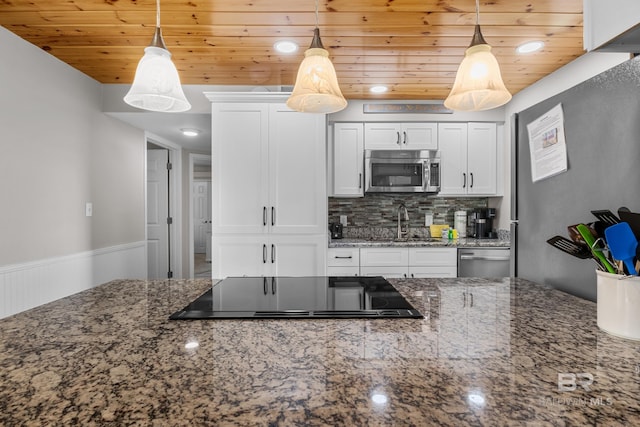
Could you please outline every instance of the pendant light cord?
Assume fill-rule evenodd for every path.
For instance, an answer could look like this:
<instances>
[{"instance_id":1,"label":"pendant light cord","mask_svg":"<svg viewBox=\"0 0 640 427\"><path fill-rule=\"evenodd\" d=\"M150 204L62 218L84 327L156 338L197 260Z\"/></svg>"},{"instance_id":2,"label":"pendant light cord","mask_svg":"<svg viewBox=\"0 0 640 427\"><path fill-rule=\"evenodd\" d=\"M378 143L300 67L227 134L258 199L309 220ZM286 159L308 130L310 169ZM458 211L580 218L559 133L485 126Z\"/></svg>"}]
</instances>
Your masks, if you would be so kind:
<instances>
[{"instance_id":1,"label":"pendant light cord","mask_svg":"<svg viewBox=\"0 0 640 427\"><path fill-rule=\"evenodd\" d=\"M476 0L476 25L479 25L479 0Z\"/></svg>"},{"instance_id":2,"label":"pendant light cord","mask_svg":"<svg viewBox=\"0 0 640 427\"><path fill-rule=\"evenodd\" d=\"M321 42L318 24L319 23L318 12L318 0L316 0L315 3L315 15L316 25L314 31L314 35L310 48L319 48L324 49L324 47Z\"/></svg>"},{"instance_id":3,"label":"pendant light cord","mask_svg":"<svg viewBox=\"0 0 640 427\"><path fill-rule=\"evenodd\" d=\"M156 18L156 27L159 28L160 28L160 0L157 0L156 3L157 3Z\"/></svg>"}]
</instances>

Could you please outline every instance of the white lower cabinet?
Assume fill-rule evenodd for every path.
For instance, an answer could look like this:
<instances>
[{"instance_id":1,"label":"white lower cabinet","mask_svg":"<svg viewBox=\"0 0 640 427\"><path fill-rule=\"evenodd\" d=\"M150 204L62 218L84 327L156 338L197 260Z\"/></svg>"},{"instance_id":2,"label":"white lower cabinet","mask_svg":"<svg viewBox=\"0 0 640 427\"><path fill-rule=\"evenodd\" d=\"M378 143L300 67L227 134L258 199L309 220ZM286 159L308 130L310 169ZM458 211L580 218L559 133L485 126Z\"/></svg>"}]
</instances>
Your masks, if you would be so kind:
<instances>
[{"instance_id":1,"label":"white lower cabinet","mask_svg":"<svg viewBox=\"0 0 640 427\"><path fill-rule=\"evenodd\" d=\"M457 271L457 255L456 248L418 248L385 247L381 248L360 248L360 275L365 276L382 276L386 278L423 278L446 277L456 277Z\"/></svg>"},{"instance_id":2,"label":"white lower cabinet","mask_svg":"<svg viewBox=\"0 0 640 427\"><path fill-rule=\"evenodd\" d=\"M360 252L358 248L329 248L327 255L327 276L360 276Z\"/></svg>"},{"instance_id":3,"label":"white lower cabinet","mask_svg":"<svg viewBox=\"0 0 640 427\"><path fill-rule=\"evenodd\" d=\"M215 278L221 278L239 276L325 276L326 236L271 235L267 236L222 235L214 238L212 248L212 270Z\"/></svg>"}]
</instances>

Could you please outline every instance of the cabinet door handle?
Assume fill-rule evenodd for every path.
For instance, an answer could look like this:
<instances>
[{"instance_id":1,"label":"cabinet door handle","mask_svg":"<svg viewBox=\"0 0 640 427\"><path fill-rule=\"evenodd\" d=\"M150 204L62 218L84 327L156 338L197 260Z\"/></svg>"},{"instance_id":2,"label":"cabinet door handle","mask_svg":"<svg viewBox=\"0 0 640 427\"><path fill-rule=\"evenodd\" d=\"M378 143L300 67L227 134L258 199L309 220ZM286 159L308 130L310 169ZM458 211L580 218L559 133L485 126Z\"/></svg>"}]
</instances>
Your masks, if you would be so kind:
<instances>
[{"instance_id":1,"label":"cabinet door handle","mask_svg":"<svg viewBox=\"0 0 640 427\"><path fill-rule=\"evenodd\" d=\"M405 273L403 274L404 278L407 278L407 274Z\"/></svg>"},{"instance_id":2,"label":"cabinet door handle","mask_svg":"<svg viewBox=\"0 0 640 427\"><path fill-rule=\"evenodd\" d=\"M401 132L397 132L397 140L396 142L399 146L401 144L400 133Z\"/></svg>"},{"instance_id":3,"label":"cabinet door handle","mask_svg":"<svg viewBox=\"0 0 640 427\"><path fill-rule=\"evenodd\" d=\"M407 133L405 132L403 132L403 140L404 138L403 142L406 146L407 143Z\"/></svg>"},{"instance_id":4,"label":"cabinet door handle","mask_svg":"<svg viewBox=\"0 0 640 427\"><path fill-rule=\"evenodd\" d=\"M473 177L473 173L470 173L470 180L471 180L470 184L470 188L473 188L473 181L474 183Z\"/></svg>"},{"instance_id":5,"label":"cabinet door handle","mask_svg":"<svg viewBox=\"0 0 640 427\"><path fill-rule=\"evenodd\" d=\"M265 205L263 208L263 226L266 226L267 224L267 208Z\"/></svg>"},{"instance_id":6,"label":"cabinet door handle","mask_svg":"<svg viewBox=\"0 0 640 427\"><path fill-rule=\"evenodd\" d=\"M466 308L467 304L467 293L465 292L463 292L463 308Z\"/></svg>"},{"instance_id":7,"label":"cabinet door handle","mask_svg":"<svg viewBox=\"0 0 640 427\"><path fill-rule=\"evenodd\" d=\"M474 303L473 294L471 293L469 293L470 297L470 307L473 308Z\"/></svg>"},{"instance_id":8,"label":"cabinet door handle","mask_svg":"<svg viewBox=\"0 0 640 427\"><path fill-rule=\"evenodd\" d=\"M271 246L271 263L274 263L275 261L275 246L273 243Z\"/></svg>"},{"instance_id":9,"label":"cabinet door handle","mask_svg":"<svg viewBox=\"0 0 640 427\"><path fill-rule=\"evenodd\" d=\"M337 255L333 258L338 259L352 259L352 256L351 255L347 256L337 256Z\"/></svg>"},{"instance_id":10,"label":"cabinet door handle","mask_svg":"<svg viewBox=\"0 0 640 427\"><path fill-rule=\"evenodd\" d=\"M273 207L271 207L271 225L274 226L275 224L275 208Z\"/></svg>"},{"instance_id":11,"label":"cabinet door handle","mask_svg":"<svg viewBox=\"0 0 640 427\"><path fill-rule=\"evenodd\" d=\"M263 277L263 289L264 295L266 295L268 294L268 290L267 277Z\"/></svg>"},{"instance_id":12,"label":"cabinet door handle","mask_svg":"<svg viewBox=\"0 0 640 427\"><path fill-rule=\"evenodd\" d=\"M463 173L463 184L462 188L465 188L466 186L466 173Z\"/></svg>"},{"instance_id":13,"label":"cabinet door handle","mask_svg":"<svg viewBox=\"0 0 640 427\"><path fill-rule=\"evenodd\" d=\"M360 173L359 176L359 189L362 189L362 173Z\"/></svg>"},{"instance_id":14,"label":"cabinet door handle","mask_svg":"<svg viewBox=\"0 0 640 427\"><path fill-rule=\"evenodd\" d=\"M272 294L276 295L276 278L274 277L272 277Z\"/></svg>"},{"instance_id":15,"label":"cabinet door handle","mask_svg":"<svg viewBox=\"0 0 640 427\"><path fill-rule=\"evenodd\" d=\"M411 273L411 278L414 278L414 273Z\"/></svg>"},{"instance_id":16,"label":"cabinet door handle","mask_svg":"<svg viewBox=\"0 0 640 427\"><path fill-rule=\"evenodd\" d=\"M263 263L266 263L267 261L267 249L266 244L263 244Z\"/></svg>"}]
</instances>

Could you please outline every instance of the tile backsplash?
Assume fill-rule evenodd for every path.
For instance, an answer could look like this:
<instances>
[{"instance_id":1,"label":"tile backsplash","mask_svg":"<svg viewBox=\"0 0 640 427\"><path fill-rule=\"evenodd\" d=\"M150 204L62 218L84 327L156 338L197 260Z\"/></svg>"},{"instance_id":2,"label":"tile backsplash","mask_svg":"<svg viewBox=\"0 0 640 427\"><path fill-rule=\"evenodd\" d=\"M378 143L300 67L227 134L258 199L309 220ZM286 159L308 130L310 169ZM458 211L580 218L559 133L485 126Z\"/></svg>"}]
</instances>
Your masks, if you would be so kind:
<instances>
[{"instance_id":1,"label":"tile backsplash","mask_svg":"<svg viewBox=\"0 0 640 427\"><path fill-rule=\"evenodd\" d=\"M368 194L364 197L358 198L328 198L328 216L329 222L339 222L341 215L347 215L347 226L362 227L394 227L397 223L397 212L399 204L404 203L409 213L409 226L413 228L425 227L425 213L432 212L434 224L454 224L454 212L458 210L464 210L469 212L476 209L488 207L488 198L438 197L428 196L424 194L391 194Z\"/></svg>"}]
</instances>

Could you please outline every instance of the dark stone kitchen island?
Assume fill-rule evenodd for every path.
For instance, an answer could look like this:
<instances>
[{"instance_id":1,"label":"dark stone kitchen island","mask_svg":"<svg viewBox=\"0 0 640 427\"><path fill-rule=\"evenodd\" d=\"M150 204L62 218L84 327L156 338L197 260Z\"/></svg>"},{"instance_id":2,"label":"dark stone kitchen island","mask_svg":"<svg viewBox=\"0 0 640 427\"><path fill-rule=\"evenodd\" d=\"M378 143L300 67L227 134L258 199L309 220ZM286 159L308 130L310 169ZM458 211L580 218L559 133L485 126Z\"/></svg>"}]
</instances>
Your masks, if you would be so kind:
<instances>
[{"instance_id":1,"label":"dark stone kitchen island","mask_svg":"<svg viewBox=\"0 0 640 427\"><path fill-rule=\"evenodd\" d=\"M167 318L210 287L209 280L115 281L0 321L0 425L158 425L286 426L297 425L397 425L638 425L640 421L640 343L613 337L596 328L596 304L552 289L520 279L409 279L391 281L426 318L422 319L367 319L171 321Z\"/></svg>"}]
</instances>

